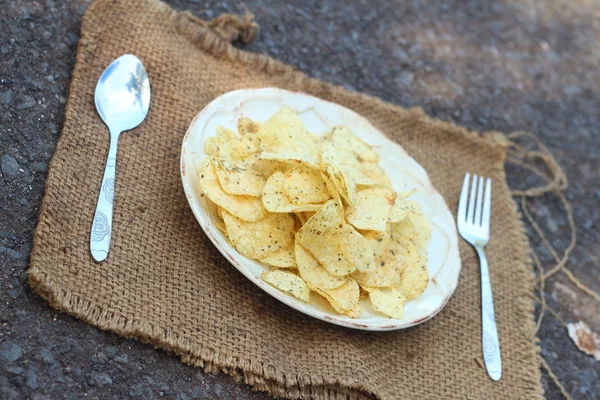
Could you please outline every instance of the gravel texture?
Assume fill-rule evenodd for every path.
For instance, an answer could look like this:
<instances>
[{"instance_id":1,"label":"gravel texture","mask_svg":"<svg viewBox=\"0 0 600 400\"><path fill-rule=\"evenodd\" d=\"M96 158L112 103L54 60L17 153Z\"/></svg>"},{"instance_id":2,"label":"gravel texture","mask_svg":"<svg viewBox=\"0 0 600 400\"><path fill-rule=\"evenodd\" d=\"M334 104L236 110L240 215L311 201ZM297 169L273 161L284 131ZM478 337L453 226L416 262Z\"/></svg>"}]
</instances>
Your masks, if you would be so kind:
<instances>
[{"instance_id":1,"label":"gravel texture","mask_svg":"<svg viewBox=\"0 0 600 400\"><path fill-rule=\"evenodd\" d=\"M575 276L599 294L600 238L600 59L600 2L591 0L521 1L377 1L336 2L332 0L280 2L250 0L246 3L262 28L255 42L245 47L294 65L310 75L405 106L422 106L428 114L475 129L507 132L524 129L532 131L545 142L571 180L566 195L573 207L579 242L568 264ZM243 399L267 398L224 376L212 376L180 363L172 354L104 332L51 309L26 283L26 272L48 164L60 133L82 16L90 1L14 0L1 3L0 8L0 399L108 398ZM574 399L592 399L600 397L600 364L577 350L557 318L546 312L539 333L543 356ZM559 273L546 281L544 298L564 322L584 321L600 333L600 306ZM531 212L559 251L568 245L570 232L563 208L555 196L530 201ZM176 8L189 9L205 19L242 8L237 2L170 0ZM546 269L551 266L552 257L529 226L532 243ZM513 188L538 184L513 167L508 167ZM559 399L563 396L544 371L543 382L549 399Z\"/></svg>"}]
</instances>

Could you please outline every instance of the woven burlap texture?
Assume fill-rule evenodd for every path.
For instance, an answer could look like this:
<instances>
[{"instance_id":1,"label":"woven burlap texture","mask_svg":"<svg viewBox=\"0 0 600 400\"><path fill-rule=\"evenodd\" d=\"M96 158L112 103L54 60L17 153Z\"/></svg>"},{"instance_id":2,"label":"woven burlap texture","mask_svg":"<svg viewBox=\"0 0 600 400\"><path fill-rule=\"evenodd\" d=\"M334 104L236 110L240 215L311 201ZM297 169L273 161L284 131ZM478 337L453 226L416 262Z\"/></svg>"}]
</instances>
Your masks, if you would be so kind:
<instances>
[{"instance_id":1,"label":"woven burlap texture","mask_svg":"<svg viewBox=\"0 0 600 400\"><path fill-rule=\"evenodd\" d=\"M54 306L96 326L176 352L184 362L213 371L223 371L273 395L291 398L471 399L542 398L537 345L533 336L532 270L528 254L528 242L505 179L506 142L500 134L479 135L426 116L419 110L408 110L310 78L268 57L234 49L226 39L251 39L257 28L248 18L231 25L227 19L212 25L153 0L99 0L91 6L84 17L63 130L50 166L47 184L35 237L29 273L31 286ZM452 210L456 207L464 174L468 171L493 178L492 238L487 249L504 367L502 380L494 384L486 375L481 357L479 263L472 248L460 240L463 266L458 288L444 310L431 321L407 330L383 333L356 331L320 322L281 304L246 280L215 248L201 230L188 205L180 182L179 165L181 141L193 117L216 97L232 90L259 87L276 87L309 93L355 110L404 147L424 168ZM125 53L134 53L143 61L151 80L152 100L149 116L138 128L120 137L115 193L114 228L111 251L106 263L94 264L87 245L108 147L108 133L94 107L94 90L98 77L112 60Z\"/></svg>"}]
</instances>

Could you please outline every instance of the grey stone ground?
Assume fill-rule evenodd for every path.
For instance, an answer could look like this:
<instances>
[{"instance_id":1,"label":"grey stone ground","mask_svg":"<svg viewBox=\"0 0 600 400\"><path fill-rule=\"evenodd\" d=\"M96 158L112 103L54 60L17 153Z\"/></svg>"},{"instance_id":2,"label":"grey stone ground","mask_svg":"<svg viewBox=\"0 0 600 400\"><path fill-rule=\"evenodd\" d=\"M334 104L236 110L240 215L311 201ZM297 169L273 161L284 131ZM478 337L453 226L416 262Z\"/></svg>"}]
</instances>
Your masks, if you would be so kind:
<instances>
[{"instance_id":1,"label":"grey stone ground","mask_svg":"<svg viewBox=\"0 0 600 400\"><path fill-rule=\"evenodd\" d=\"M246 3L256 15L262 31L247 49L271 55L313 76L405 106L420 105L431 115L478 130L530 130L543 139L571 179L566 195L573 206L579 242L567 266L596 293L600 293L600 211L600 2L588 0L524 1L426 1L336 2L332 0L281 2L250 0ZM227 376L206 376L199 370L182 365L173 355L102 331L51 309L26 284L26 270L49 161L60 132L80 26L80 18L91 0L50 1L0 1L0 398L120 398L135 397L259 399L267 397L235 383ZM547 313L540 330L542 354L574 399L600 398L600 363L577 351L557 319ZM600 333L600 307L559 273L546 283L545 299L567 323L582 319ZM558 199L550 196L531 202L533 214L560 250L567 246L569 229ZM236 2L170 0L174 6L191 10L201 17L211 18L223 12L241 10ZM552 259L530 228L532 244L548 268ZM563 397L544 372L543 382L549 400ZM531 184L517 169L509 168L513 188Z\"/></svg>"}]
</instances>

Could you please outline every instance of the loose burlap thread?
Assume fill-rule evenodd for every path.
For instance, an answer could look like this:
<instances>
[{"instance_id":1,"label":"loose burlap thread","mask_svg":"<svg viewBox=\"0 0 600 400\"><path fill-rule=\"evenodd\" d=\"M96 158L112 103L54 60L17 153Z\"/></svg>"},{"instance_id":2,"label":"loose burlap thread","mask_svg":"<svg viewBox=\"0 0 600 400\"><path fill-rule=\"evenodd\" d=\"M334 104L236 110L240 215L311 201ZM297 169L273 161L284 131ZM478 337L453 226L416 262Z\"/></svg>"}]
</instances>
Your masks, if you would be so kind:
<instances>
[{"instance_id":1,"label":"loose burlap thread","mask_svg":"<svg viewBox=\"0 0 600 400\"><path fill-rule=\"evenodd\" d=\"M229 40L251 41L259 27L249 17L240 20L227 15L207 23L187 13L178 13L157 0L99 0L91 6L84 17L63 130L49 169L48 180L35 235L29 274L32 287L54 306L96 326L176 352L184 362L212 372L221 371L273 395L289 398L352 399L542 398L532 295L534 281L527 238L505 178L504 165L510 143L501 133L477 134L427 116L419 109L408 110L310 78L273 59L234 48ZM360 332L326 324L284 306L250 283L223 258L203 233L188 206L179 178L180 143L191 119L214 98L234 89L271 86L308 93L344 105L367 117L380 130L402 145L426 170L452 210L456 207L464 173L473 172L493 179L492 239L487 247L504 368L502 380L494 384L486 375L481 354L479 266L475 252L461 240L462 271L457 291L442 312L432 320L411 329L393 332ZM123 135L119 141L112 248L106 263L94 264L88 250L89 233L108 146L108 132L95 111L93 96L96 81L109 62L124 53L135 53L145 64L152 86L152 102L149 116L140 127Z\"/></svg>"}]
</instances>

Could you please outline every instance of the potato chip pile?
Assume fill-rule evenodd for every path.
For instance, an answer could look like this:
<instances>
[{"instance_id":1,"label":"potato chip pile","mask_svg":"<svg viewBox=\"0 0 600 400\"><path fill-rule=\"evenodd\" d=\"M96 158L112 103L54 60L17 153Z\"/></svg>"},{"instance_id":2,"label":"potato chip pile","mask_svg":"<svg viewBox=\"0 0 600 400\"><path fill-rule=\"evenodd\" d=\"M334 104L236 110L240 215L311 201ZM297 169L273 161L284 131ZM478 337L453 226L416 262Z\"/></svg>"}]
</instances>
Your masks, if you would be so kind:
<instances>
[{"instance_id":1,"label":"potato chip pile","mask_svg":"<svg viewBox=\"0 0 600 400\"><path fill-rule=\"evenodd\" d=\"M312 292L323 296L337 312L356 319L362 315L360 300L368 297L375 311L394 318L403 317L405 303L421 294L427 285L428 277L426 248L431 234L430 226L418 203L407 198L413 193L396 193L386 175L378 165L379 155L346 127L340 126L320 138L308 132L297 113L286 106L261 125L243 117L238 121L237 132L221 127L217 128L216 136L208 139L205 146L206 156L199 169L200 188L216 206L223 223L219 226L238 253L268 265L270 269L262 274L262 279L282 291L308 303Z\"/></svg>"}]
</instances>

